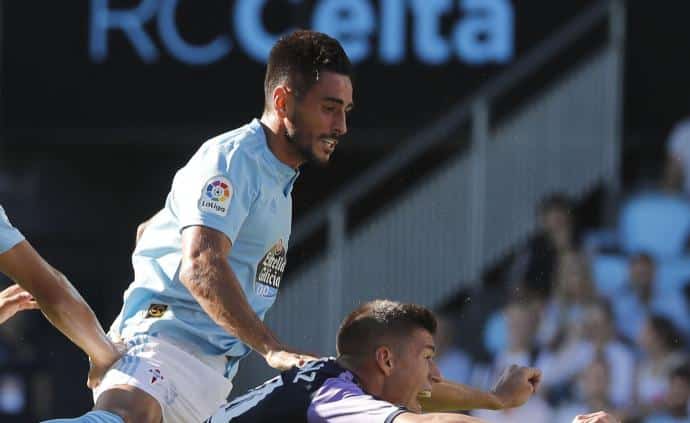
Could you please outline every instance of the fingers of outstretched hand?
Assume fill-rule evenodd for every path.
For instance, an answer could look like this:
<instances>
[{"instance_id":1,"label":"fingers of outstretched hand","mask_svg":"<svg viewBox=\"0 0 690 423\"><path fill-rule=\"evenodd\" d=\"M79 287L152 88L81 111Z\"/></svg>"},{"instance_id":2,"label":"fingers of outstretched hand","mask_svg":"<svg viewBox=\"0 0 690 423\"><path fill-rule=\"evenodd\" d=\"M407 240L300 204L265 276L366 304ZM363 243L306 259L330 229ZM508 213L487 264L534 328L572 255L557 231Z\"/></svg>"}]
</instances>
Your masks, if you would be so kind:
<instances>
[{"instance_id":1,"label":"fingers of outstretched hand","mask_svg":"<svg viewBox=\"0 0 690 423\"><path fill-rule=\"evenodd\" d=\"M574 418L573 423L617 423L617 420L608 414L608 413L601 411L597 412L584 415L579 415Z\"/></svg>"},{"instance_id":2,"label":"fingers of outstretched hand","mask_svg":"<svg viewBox=\"0 0 690 423\"><path fill-rule=\"evenodd\" d=\"M0 298L3 298L15 295L15 294L24 293L26 292L23 288L16 284L14 284L0 292Z\"/></svg>"},{"instance_id":3,"label":"fingers of outstretched hand","mask_svg":"<svg viewBox=\"0 0 690 423\"><path fill-rule=\"evenodd\" d=\"M542 373L539 369L535 368L525 368L525 375L527 380L531 385L534 393L536 392L541 382L542 377Z\"/></svg>"}]
</instances>

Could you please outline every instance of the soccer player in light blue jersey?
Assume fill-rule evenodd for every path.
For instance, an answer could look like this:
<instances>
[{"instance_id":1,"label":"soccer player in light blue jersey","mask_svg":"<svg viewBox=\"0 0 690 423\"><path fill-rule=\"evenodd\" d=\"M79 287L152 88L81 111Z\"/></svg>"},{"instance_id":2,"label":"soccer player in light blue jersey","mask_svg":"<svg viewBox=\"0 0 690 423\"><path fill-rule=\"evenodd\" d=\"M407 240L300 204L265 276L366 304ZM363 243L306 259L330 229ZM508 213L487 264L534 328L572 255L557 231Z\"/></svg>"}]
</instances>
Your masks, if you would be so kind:
<instances>
[{"instance_id":1,"label":"soccer player in light blue jersey","mask_svg":"<svg viewBox=\"0 0 690 423\"><path fill-rule=\"evenodd\" d=\"M8 276L17 283L0 293L0 324L19 311L39 307L49 321L89 356L92 364L87 383L91 387L96 387L105 372L120 356L117 348L106 336L98 321L90 308L64 275L48 264L32 247L19 231L11 225L0 204L0 272Z\"/></svg>"},{"instance_id":2,"label":"soccer player in light blue jersey","mask_svg":"<svg viewBox=\"0 0 690 423\"><path fill-rule=\"evenodd\" d=\"M100 386L94 390L95 411L76 419L58 421L88 422L185 423L202 421L215 412L229 394L240 359L253 350L262 355L269 366L284 370L313 358L283 345L263 322L264 315L276 299L285 266L292 221L292 187L304 162L327 163L340 139L346 132L346 114L352 107L351 64L340 44L325 34L309 31L299 31L283 37L276 43L270 53L264 87L265 108L261 118L207 141L175 176L164 206L147 224L140 237L133 255L135 278L125 293L122 311L111 327L111 335L124 341L128 347L126 354L106 375Z\"/></svg>"}]
</instances>

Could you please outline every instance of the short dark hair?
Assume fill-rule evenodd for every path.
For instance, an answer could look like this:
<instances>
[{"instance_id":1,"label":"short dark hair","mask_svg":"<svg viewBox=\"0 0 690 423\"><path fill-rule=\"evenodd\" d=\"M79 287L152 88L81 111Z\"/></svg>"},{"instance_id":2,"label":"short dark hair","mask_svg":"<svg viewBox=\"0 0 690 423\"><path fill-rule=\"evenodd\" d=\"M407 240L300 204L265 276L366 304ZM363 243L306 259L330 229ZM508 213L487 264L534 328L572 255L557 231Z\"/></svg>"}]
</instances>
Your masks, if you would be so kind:
<instances>
[{"instance_id":1,"label":"short dark hair","mask_svg":"<svg viewBox=\"0 0 690 423\"><path fill-rule=\"evenodd\" d=\"M352 77L352 66L348 57L341 45L337 40L323 33L305 30L298 30L280 38L272 48L269 56L264 85L266 107L270 102L273 90L282 83L289 82L298 97L307 92L318 80L322 72L328 71Z\"/></svg>"},{"instance_id":2,"label":"short dark hair","mask_svg":"<svg viewBox=\"0 0 690 423\"><path fill-rule=\"evenodd\" d=\"M337 335L337 352L339 356L358 357L373 351L385 343L398 341L409 335L416 329L424 329L434 336L437 328L437 321L433 313L428 309L420 305L383 300L374 300L364 304L348 315L342 322Z\"/></svg>"},{"instance_id":3,"label":"short dark hair","mask_svg":"<svg viewBox=\"0 0 690 423\"><path fill-rule=\"evenodd\" d=\"M680 378L684 380L688 384L690 384L690 361L686 361L686 362L676 367L672 370L670 374L670 378Z\"/></svg>"},{"instance_id":4,"label":"short dark hair","mask_svg":"<svg viewBox=\"0 0 690 423\"><path fill-rule=\"evenodd\" d=\"M573 208L573 203L571 198L567 194L559 192L556 192L548 194L539 201L538 209L538 213L543 215L553 210L560 210L564 211L569 214L570 214Z\"/></svg>"},{"instance_id":5,"label":"short dark hair","mask_svg":"<svg viewBox=\"0 0 690 423\"><path fill-rule=\"evenodd\" d=\"M672 321L667 317L654 313L649 316L649 323L656 334L664 345L671 350L675 350L684 347L684 340L681 334Z\"/></svg>"}]
</instances>

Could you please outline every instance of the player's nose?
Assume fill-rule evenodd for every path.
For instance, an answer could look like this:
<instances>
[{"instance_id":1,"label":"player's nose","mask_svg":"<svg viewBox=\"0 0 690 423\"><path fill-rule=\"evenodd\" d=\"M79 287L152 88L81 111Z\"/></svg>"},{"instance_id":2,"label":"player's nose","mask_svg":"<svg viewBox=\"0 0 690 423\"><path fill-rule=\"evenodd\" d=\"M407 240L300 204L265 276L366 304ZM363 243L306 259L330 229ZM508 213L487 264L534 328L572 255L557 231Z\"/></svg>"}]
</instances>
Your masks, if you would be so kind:
<instances>
[{"instance_id":1,"label":"player's nose","mask_svg":"<svg viewBox=\"0 0 690 423\"><path fill-rule=\"evenodd\" d=\"M441 382L442 378L438 367L435 362L432 361L430 370L429 377L432 383L437 383Z\"/></svg>"},{"instance_id":2,"label":"player's nose","mask_svg":"<svg viewBox=\"0 0 690 423\"><path fill-rule=\"evenodd\" d=\"M348 129L347 126L347 117L345 112L340 112L334 120L333 124L332 133L337 134L338 137L341 137L346 134Z\"/></svg>"}]
</instances>

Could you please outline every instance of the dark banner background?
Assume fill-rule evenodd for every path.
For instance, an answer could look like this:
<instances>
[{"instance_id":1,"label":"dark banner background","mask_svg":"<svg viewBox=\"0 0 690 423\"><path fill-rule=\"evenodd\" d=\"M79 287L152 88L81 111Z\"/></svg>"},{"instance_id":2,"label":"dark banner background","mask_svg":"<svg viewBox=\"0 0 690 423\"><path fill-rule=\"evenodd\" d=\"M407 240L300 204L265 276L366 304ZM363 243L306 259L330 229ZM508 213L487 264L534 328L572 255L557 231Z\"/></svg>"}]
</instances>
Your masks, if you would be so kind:
<instances>
[{"instance_id":1,"label":"dark banner background","mask_svg":"<svg viewBox=\"0 0 690 423\"><path fill-rule=\"evenodd\" d=\"M108 30L107 55L97 62L90 54L94 9L103 2L112 11L133 10L141 1L94 1L77 0L67 2L4 2L2 81L2 119L6 142L75 142L75 139L62 139L59 133L36 131L40 129L180 127L217 126L234 127L259 114L262 106L263 64L249 57L239 40L233 18L237 4L231 0L179 1L175 17L176 27L186 43L200 47L220 37L232 42L232 50L211 64L190 65L170 54L154 16L144 26L145 36L152 41L160 56L147 64L123 30ZM483 64L473 64L457 53L438 65L426 63L416 54L412 35L419 24L408 6L404 25L405 55L399 64L387 64L379 55L381 1L361 0L373 7L375 27L369 39L370 55L357 65L355 126L366 128L414 128L426 123L532 47L592 1L566 0L554 2L487 0L487 4L502 4L514 14L511 37L514 55L503 63L491 60ZM266 30L276 34L291 27L309 27L318 1L269 0L262 11ZM461 1L453 1L449 11L439 17L440 35L447 42L455 28L483 15L462 12ZM90 131L87 143L111 142L112 138L106 133L100 138ZM149 142L190 142L176 137L150 137Z\"/></svg>"}]
</instances>

